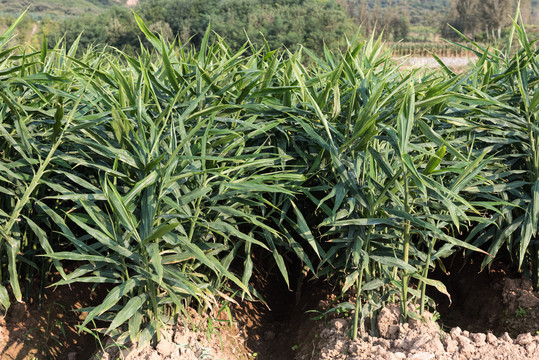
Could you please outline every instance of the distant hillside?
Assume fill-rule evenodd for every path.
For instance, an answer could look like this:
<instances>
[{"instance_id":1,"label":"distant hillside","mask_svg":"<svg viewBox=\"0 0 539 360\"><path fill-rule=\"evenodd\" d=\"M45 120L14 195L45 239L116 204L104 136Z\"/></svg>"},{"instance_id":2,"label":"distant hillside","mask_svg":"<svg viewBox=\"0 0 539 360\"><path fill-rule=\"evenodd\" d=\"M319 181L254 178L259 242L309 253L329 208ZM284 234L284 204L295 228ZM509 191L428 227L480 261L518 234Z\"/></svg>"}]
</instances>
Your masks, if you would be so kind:
<instances>
[{"instance_id":1,"label":"distant hillside","mask_svg":"<svg viewBox=\"0 0 539 360\"><path fill-rule=\"evenodd\" d=\"M39 19L44 17L57 18L61 18L78 16L89 13L99 13L113 6L124 5L133 6L137 4L139 0L20 0L16 1L12 0L0 0L0 15L18 15L28 8L29 14L34 18Z\"/></svg>"},{"instance_id":2,"label":"distant hillside","mask_svg":"<svg viewBox=\"0 0 539 360\"><path fill-rule=\"evenodd\" d=\"M375 9L377 6L381 8L400 8L402 14L408 17L412 25L431 25L437 21L436 17L443 18L449 14L451 7L452 0L366 0L371 10ZM528 13L524 20L531 24L539 24L539 0L530 0L525 7L521 8ZM363 0L342 0L348 3L353 3L358 4ZM512 16L515 14L508 14Z\"/></svg>"},{"instance_id":3,"label":"distant hillside","mask_svg":"<svg viewBox=\"0 0 539 360\"><path fill-rule=\"evenodd\" d=\"M443 11L450 6L450 0L368 0L369 6L374 7L378 2L381 7L392 7L401 5L411 8L423 9L428 10Z\"/></svg>"},{"instance_id":4,"label":"distant hillside","mask_svg":"<svg viewBox=\"0 0 539 360\"><path fill-rule=\"evenodd\" d=\"M434 16L447 13L449 10L451 0L368 0L369 5L372 9L378 4L383 8L401 7L406 13L410 20L411 24L421 24L428 23L431 17Z\"/></svg>"},{"instance_id":5,"label":"distant hillside","mask_svg":"<svg viewBox=\"0 0 539 360\"><path fill-rule=\"evenodd\" d=\"M435 20L433 19L424 19L427 17L431 17L439 15L442 16L448 13L451 5L449 0L407 0L408 5L408 9L410 20L412 24L422 24L427 22L424 20Z\"/></svg>"}]
</instances>

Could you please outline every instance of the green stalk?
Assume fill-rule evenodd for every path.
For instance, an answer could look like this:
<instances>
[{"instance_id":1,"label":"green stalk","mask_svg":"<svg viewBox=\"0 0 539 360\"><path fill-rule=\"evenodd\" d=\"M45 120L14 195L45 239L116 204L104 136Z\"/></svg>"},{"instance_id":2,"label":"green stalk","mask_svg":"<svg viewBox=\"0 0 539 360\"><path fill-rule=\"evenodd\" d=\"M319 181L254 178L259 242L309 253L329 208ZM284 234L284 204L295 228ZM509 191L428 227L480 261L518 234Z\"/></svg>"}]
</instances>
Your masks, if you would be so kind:
<instances>
[{"instance_id":1,"label":"green stalk","mask_svg":"<svg viewBox=\"0 0 539 360\"><path fill-rule=\"evenodd\" d=\"M364 268L363 263L363 259L359 265L359 275L356 281L356 289L357 289L355 309L353 321L352 336L352 340L356 340L357 336L359 324L359 316L361 309L361 297L363 278L363 270ZM367 235L366 240L364 246L367 253L370 254L371 252L370 237L372 233L373 227L369 226L367 230ZM367 265L367 271L366 273L367 281L370 281L371 276L370 261Z\"/></svg>"},{"instance_id":2,"label":"green stalk","mask_svg":"<svg viewBox=\"0 0 539 360\"><path fill-rule=\"evenodd\" d=\"M531 161L532 167L532 176L533 178L531 182L533 184L539 180L539 152L537 149L538 144L537 137L533 131L533 124L531 119L528 115L528 133L530 137L531 143L531 152L532 157ZM531 260L532 270L531 268L532 285L535 290L539 290L539 247L538 243L539 239L536 235L532 241L531 251L530 249L531 256ZM533 200L533 196L532 194L532 202Z\"/></svg>"},{"instance_id":3,"label":"green stalk","mask_svg":"<svg viewBox=\"0 0 539 360\"><path fill-rule=\"evenodd\" d=\"M3 240L5 239L10 247L18 250L20 247L20 240L13 239L11 236L11 231L16 222L20 220L19 217L22 210L29 201L35 189L43 176L57 149L62 142L65 130L68 129L80 103L91 81L89 81L81 95L74 104L73 109L67 119L64 127L52 145L46 157L39 167L25 191L22 197L18 199L7 223L4 228L0 228L0 234L2 237L2 241L0 241L0 248L3 244ZM9 257L9 266L12 270L13 275L10 284L17 301L22 301L22 295L19 282L16 276L16 265L14 262L14 257Z\"/></svg>"},{"instance_id":4,"label":"green stalk","mask_svg":"<svg viewBox=\"0 0 539 360\"><path fill-rule=\"evenodd\" d=\"M532 247L531 256L532 254L532 284L535 290L539 290L539 246L536 240L536 242Z\"/></svg>"},{"instance_id":5,"label":"green stalk","mask_svg":"<svg viewBox=\"0 0 539 360\"><path fill-rule=\"evenodd\" d=\"M189 242L192 242L198 219L202 211L201 206L202 197L199 197L196 202L194 214L193 219L192 217L188 238Z\"/></svg>"},{"instance_id":6,"label":"green stalk","mask_svg":"<svg viewBox=\"0 0 539 360\"><path fill-rule=\"evenodd\" d=\"M361 270L357 279L356 280L357 296L356 300L354 316L353 321L352 336L352 340L356 340L358 332L359 316L361 305L361 292L363 277L363 270Z\"/></svg>"},{"instance_id":7,"label":"green stalk","mask_svg":"<svg viewBox=\"0 0 539 360\"><path fill-rule=\"evenodd\" d=\"M430 241L426 262L425 267L423 274L424 279L426 280L428 278L428 274L430 266L431 258L434 246L436 240L432 239L431 243ZM422 284L421 292L420 305L420 315L422 316L424 315L424 311L426 296L425 296L427 284L425 280Z\"/></svg>"},{"instance_id":8,"label":"green stalk","mask_svg":"<svg viewBox=\"0 0 539 360\"><path fill-rule=\"evenodd\" d=\"M151 304L153 309L156 328L157 342L160 342L161 338L160 327L157 298L155 284L151 281L149 281L149 288Z\"/></svg>"},{"instance_id":9,"label":"green stalk","mask_svg":"<svg viewBox=\"0 0 539 360\"><path fill-rule=\"evenodd\" d=\"M403 270L402 285L401 312L403 321L407 320L407 302L408 284L409 278L407 270ZM409 257L410 235L411 224L409 220L405 220L404 237L403 261L408 265ZM404 204L406 213L410 215L409 197L409 193L408 178L406 169L403 170L405 198Z\"/></svg>"}]
</instances>

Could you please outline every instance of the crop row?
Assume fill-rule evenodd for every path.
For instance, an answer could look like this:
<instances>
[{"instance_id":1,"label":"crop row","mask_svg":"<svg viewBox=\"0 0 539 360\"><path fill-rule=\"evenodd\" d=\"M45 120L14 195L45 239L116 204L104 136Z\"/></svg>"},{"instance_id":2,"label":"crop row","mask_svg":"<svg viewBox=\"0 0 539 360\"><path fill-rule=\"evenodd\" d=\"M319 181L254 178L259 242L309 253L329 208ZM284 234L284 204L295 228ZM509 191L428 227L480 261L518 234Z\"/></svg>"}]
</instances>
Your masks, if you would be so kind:
<instances>
[{"instance_id":1,"label":"crop row","mask_svg":"<svg viewBox=\"0 0 539 360\"><path fill-rule=\"evenodd\" d=\"M292 284L292 270L298 263L313 276L341 283L343 292L355 293L353 332L354 337L367 319L388 301L400 301L406 318L406 302L416 303L422 312L428 301L424 289L430 285L447 294L444 284L429 278L429 273L444 258L460 249L485 253L484 267L505 247L521 270L538 285L539 151L538 58L523 29L515 25L513 31L522 48L511 56L470 43L479 58L473 69L457 76L447 67L423 77L415 70L398 70L378 39L353 40L343 54L328 52L320 59L306 49L293 53L254 48L249 45L234 53L222 40L209 44L209 29L198 52L158 38L137 18L138 24L152 46L134 58L113 49L89 50L77 57L77 47L48 49L45 38L41 50L11 48L0 51L0 277L0 305L9 312L10 301L26 301L41 294L33 279L56 271L62 278L57 285L81 282L94 286L109 285L110 291L101 304L88 310L82 329L96 320L108 321L105 333L144 344L160 336L160 329L183 314L190 305L205 309L233 299L259 297L252 279L263 263L272 262L287 284ZM14 30L12 26L0 40L4 46Z\"/></svg>"},{"instance_id":2,"label":"crop row","mask_svg":"<svg viewBox=\"0 0 539 360\"><path fill-rule=\"evenodd\" d=\"M404 56L408 55L417 56L430 56L433 54L442 57L470 57L475 55L474 52L464 46L457 44L436 42L432 43L418 42L400 42L392 45L391 48L394 56Z\"/></svg>"}]
</instances>

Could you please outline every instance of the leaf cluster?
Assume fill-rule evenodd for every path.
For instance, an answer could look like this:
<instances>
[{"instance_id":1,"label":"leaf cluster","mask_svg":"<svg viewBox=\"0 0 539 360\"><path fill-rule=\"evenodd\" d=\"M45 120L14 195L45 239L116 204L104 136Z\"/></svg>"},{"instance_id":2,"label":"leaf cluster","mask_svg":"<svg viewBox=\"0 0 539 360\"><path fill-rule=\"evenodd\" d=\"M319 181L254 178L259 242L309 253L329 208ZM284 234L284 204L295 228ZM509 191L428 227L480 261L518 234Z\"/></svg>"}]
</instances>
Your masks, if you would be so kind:
<instances>
[{"instance_id":1,"label":"leaf cluster","mask_svg":"<svg viewBox=\"0 0 539 360\"><path fill-rule=\"evenodd\" d=\"M400 302L406 319L408 302L417 303L421 313L428 302L425 288L430 285L449 296L443 283L428 278L431 270L458 249L486 254L484 266L505 246L537 286L538 265L539 169L537 113L539 107L537 54L523 29L515 23L513 29L522 49L513 55L471 43L466 47L480 58L471 71L457 76L440 61L442 72L401 71L384 50L380 39L350 40L343 54L324 47L321 56L304 47L296 52L272 51L267 42L261 47L246 42L237 52L222 39L212 42L208 27L197 51L155 35L137 15L134 19L150 45L136 57L117 50L91 48L77 56L80 37L68 48L58 45L50 50L44 38L41 51L6 48L0 52L0 170L0 279L0 305L7 310L12 300L25 301L33 294L26 280L55 270L62 278L55 286L78 282L111 287L102 304L89 309L83 328L94 319L107 322L104 333L143 344L160 337L160 329L186 314L187 307L197 305L204 310L238 298L262 299L253 280L263 262L271 262L290 287L294 267L342 285L342 293L355 292L353 336L363 329L363 322L387 302ZM0 45L7 45L16 23L0 39Z\"/></svg>"}]
</instances>

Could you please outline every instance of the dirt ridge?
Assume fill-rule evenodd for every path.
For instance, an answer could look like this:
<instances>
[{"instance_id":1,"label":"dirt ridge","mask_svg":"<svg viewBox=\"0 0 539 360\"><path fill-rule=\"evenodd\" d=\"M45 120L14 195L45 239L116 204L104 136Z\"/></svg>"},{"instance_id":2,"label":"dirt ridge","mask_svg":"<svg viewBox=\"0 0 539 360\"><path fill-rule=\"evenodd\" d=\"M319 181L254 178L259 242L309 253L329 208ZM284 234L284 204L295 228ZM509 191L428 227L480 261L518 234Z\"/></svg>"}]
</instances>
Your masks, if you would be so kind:
<instances>
[{"instance_id":1,"label":"dirt ridge","mask_svg":"<svg viewBox=\"0 0 539 360\"><path fill-rule=\"evenodd\" d=\"M404 324L399 324L400 309L395 305L390 305L382 310L378 318L378 323L380 330L380 337L364 336L352 342L347 336L346 330L349 326L347 319L335 319L331 321L329 327L324 329L320 333L320 340L317 347L311 356L304 354L296 359L305 360L309 359L318 360L365 360L369 359L390 360L493 360L497 359L518 360L539 360L539 335L534 335L530 333L520 334L516 339L512 339L507 332L498 338L491 333L471 333L455 327L448 333L441 331L437 324L427 315L428 321L412 320Z\"/></svg>"}]
</instances>

